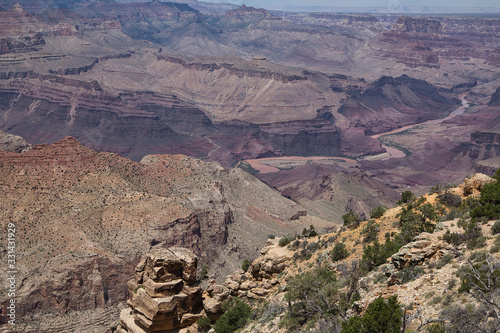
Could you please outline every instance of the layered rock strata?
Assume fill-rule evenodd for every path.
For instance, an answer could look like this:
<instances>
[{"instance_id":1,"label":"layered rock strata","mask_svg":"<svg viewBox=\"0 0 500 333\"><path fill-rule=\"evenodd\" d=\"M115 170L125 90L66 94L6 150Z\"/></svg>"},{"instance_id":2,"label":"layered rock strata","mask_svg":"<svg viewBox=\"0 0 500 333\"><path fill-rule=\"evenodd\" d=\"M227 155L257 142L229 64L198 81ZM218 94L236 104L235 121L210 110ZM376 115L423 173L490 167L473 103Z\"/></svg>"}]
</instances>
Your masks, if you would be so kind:
<instances>
[{"instance_id":1,"label":"layered rock strata","mask_svg":"<svg viewBox=\"0 0 500 333\"><path fill-rule=\"evenodd\" d=\"M117 329L117 333L134 332L160 332L173 330L177 328L191 325L201 317L203 308L201 287L197 285L196 273L197 265L197 258L191 250L178 247L173 247L168 249L155 249L149 252L146 258L137 265L134 278L128 282L129 298L128 302L129 308L122 310L120 317L120 324Z\"/></svg>"}]
</instances>

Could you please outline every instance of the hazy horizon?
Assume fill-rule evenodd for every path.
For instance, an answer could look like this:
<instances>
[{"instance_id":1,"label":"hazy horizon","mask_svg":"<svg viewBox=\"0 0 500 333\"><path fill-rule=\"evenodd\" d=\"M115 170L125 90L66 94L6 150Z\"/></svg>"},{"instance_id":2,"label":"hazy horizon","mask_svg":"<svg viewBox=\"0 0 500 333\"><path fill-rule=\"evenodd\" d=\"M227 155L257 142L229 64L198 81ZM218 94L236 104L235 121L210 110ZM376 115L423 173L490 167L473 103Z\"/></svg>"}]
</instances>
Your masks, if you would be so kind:
<instances>
[{"instance_id":1,"label":"hazy horizon","mask_svg":"<svg viewBox=\"0 0 500 333\"><path fill-rule=\"evenodd\" d=\"M437 7L448 7L452 8L463 7L500 7L500 2L497 0L479 0L475 1L465 0L413 0L353 0L348 3L343 0L309 0L306 5L303 0L228 0L224 1L218 0L200 0L204 2L221 3L228 3L240 5L244 4L248 6L272 7L279 6L322 7L386 7L390 8L403 7L416 7L420 6Z\"/></svg>"}]
</instances>

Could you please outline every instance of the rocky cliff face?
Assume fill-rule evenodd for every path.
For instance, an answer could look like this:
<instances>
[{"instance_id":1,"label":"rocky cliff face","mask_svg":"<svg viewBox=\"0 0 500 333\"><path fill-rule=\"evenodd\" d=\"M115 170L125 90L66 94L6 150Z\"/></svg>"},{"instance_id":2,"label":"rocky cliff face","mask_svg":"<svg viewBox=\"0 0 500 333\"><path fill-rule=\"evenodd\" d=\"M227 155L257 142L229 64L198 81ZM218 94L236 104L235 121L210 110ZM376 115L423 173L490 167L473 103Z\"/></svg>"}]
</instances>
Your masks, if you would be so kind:
<instances>
[{"instance_id":1,"label":"rocky cliff face","mask_svg":"<svg viewBox=\"0 0 500 333\"><path fill-rule=\"evenodd\" d=\"M461 104L457 98L450 99L440 94L435 87L422 80L417 80L404 75L397 78L383 77L373 83L360 93L355 91L347 102L339 109L339 113L350 119L352 127L364 128L367 134L374 134L387 131L395 127L399 127L408 124L422 122L431 119L443 118Z\"/></svg>"},{"instance_id":2,"label":"rocky cliff face","mask_svg":"<svg viewBox=\"0 0 500 333\"><path fill-rule=\"evenodd\" d=\"M14 222L19 230L25 230L28 223L34 231L18 244L34 250L31 254L19 255L20 273L25 280L19 291L19 315L44 310L61 311L103 308L108 303L123 300L124 294L120 287L123 283L123 273L135 265L142 248L148 248L153 245L170 246L175 244L189 246L206 261L216 257L220 247L227 242L227 225L232 222L230 209L217 186L204 190L212 208L207 211L203 197L184 208L170 199L176 196L174 188L168 186L166 178L147 176L156 173L154 163L140 164L120 158L115 155L97 153L80 145L73 139L66 139L51 146L36 146L29 152L21 154L3 152L1 157L2 183L12 189L3 193L3 203L15 201L19 191L26 191L25 201L19 202L27 214L25 218L5 214L6 221ZM71 199L78 192L81 198L70 202L54 198L50 191ZM135 210L143 211L143 218L134 222ZM172 166L162 170L164 176L174 171ZM53 264L64 262L55 273ZM192 170L185 169L181 174L188 176ZM32 278L34 270L41 275L37 278ZM12 172L19 175L11 179ZM30 202L33 197L39 198L34 202ZM127 205L124 197L130 197Z\"/></svg>"},{"instance_id":3,"label":"rocky cliff face","mask_svg":"<svg viewBox=\"0 0 500 333\"><path fill-rule=\"evenodd\" d=\"M496 89L496 90L492 95L490 100L488 104L490 106L500 106L500 87Z\"/></svg>"},{"instance_id":4,"label":"rocky cliff face","mask_svg":"<svg viewBox=\"0 0 500 333\"><path fill-rule=\"evenodd\" d=\"M213 263L216 277L238 266L244 253L256 252L255 245L264 242L270 230L278 234L283 233L283 228L292 230L303 223L299 221L286 224L274 216L291 216L301 208L240 169L230 172L215 163L207 163L180 155L148 156L140 164L113 154L95 152L81 145L74 138L67 138L50 145L36 145L29 151L21 154L2 151L0 155L0 184L4 189L1 195L3 223L14 223L18 231L26 234L17 242L21 252L17 256L19 286L16 296L16 315L27 318L25 324L29 325L29 317L39 321L43 312L48 311L59 316L69 311L106 311L127 297L124 287L130 273L141 257L151 248L164 248L174 246L187 246L199 257L202 264ZM256 225L247 212L260 210L259 221ZM112 320L109 316L99 319L99 326ZM72 328L68 323L58 326L61 332ZM0 302L5 310L6 299L4 295ZM48 329L52 325L48 322L44 327Z\"/></svg>"},{"instance_id":5,"label":"rocky cliff face","mask_svg":"<svg viewBox=\"0 0 500 333\"><path fill-rule=\"evenodd\" d=\"M72 135L90 147L101 150L110 151L137 160L150 153L182 153L222 162L229 165L240 159L279 154L306 154L337 155L342 144L339 130L330 120L320 119L282 123L274 123L258 126L246 123L219 122L213 123L202 111L171 96L164 96L148 93L121 94L117 97L111 96L102 90L97 82L82 81L54 75L39 75L35 73L25 73L17 75L11 74L0 81L1 99L4 103L0 110L5 115L2 128L9 128L10 132L23 136L32 143L52 142L68 135ZM12 76L27 76L28 80L12 79ZM360 146L357 153L367 151L366 147Z\"/></svg>"},{"instance_id":6,"label":"rocky cliff face","mask_svg":"<svg viewBox=\"0 0 500 333\"><path fill-rule=\"evenodd\" d=\"M486 301L472 290L467 293L460 292L459 278L464 285L469 277L466 271L484 265L481 274L493 284L500 263L498 240L494 241L493 220L478 226L476 232L486 237L477 249L466 245L460 238L465 237L464 229L456 224L458 219L443 221L447 212L437 213L442 217L432 233L422 232L397 249L384 261L375 264L376 270L362 271L358 265L363 255L365 264L371 250L378 251L381 244L390 240L393 234L402 231L397 227L401 212L422 199L428 205L435 204L437 194L429 194L410 204L389 209L382 217L362 222L359 226L343 228L336 233L307 237L295 237L285 245L277 239L269 240L245 273L240 269L228 275L222 285L218 285L211 279L203 292L203 311L198 301L199 309L192 312L191 316L208 316L213 322L219 319L221 302L236 296L253 308L253 315L247 321L241 331L258 330L269 332L282 332L291 325L287 321L294 313L293 309L311 309L318 316L323 316L322 310L316 308L328 287L335 287L335 293L330 296L324 306L329 309L336 306L344 313L337 318L323 317L324 322L318 323L317 317L307 317L314 322L308 324L320 330L330 323L329 329L355 316L361 316L370 311L369 306L377 297L395 296L399 304L404 310L401 314L405 329L419 329L435 322L451 327L456 324L457 316L447 314L450 309L464 308L463 303L468 302L468 311L479 308L486 309L462 320L472 329L481 325L488 332L495 332L499 319L495 311L497 292L494 287L481 289L489 297ZM166 272L164 260L155 264L155 273L144 274L148 269L144 262L136 268L135 280L131 281L131 309L122 310L121 322L128 318L130 325L140 325L142 319L138 315L135 323L131 322L132 315L139 314L144 304L150 304L153 314L158 304L176 303L181 312L185 307L183 301L190 298L178 286L177 291L172 291L174 283L154 283L147 281L149 276L157 278ZM445 190L462 198L478 195L480 187L495 181L488 176L477 174L458 187ZM152 287L166 286L163 292L168 296L153 302L139 304L138 299L149 300L150 295L157 293ZM323 272L333 273L334 278L316 287L311 279ZM164 306L164 318L170 320L178 318L172 307ZM301 288L300 298L291 303L288 297L296 288ZM334 257L339 244L345 246L346 252L343 258ZM165 274L179 284L185 282L179 278L181 270L173 274ZM369 240L365 237L370 226L375 226L374 238ZM343 308L342 302L354 292L357 296ZM143 275L145 280L142 292L136 283ZM196 324L179 331L200 331ZM158 257L157 252L151 252L147 259ZM295 326L307 326L304 322L293 322ZM302 313L295 314L296 318L303 320ZM375 252L372 257L378 257L381 253ZM316 301L310 304L312 298L317 296ZM411 302L410 306L403 307L406 302ZM144 332L138 327L137 332Z\"/></svg>"}]
</instances>

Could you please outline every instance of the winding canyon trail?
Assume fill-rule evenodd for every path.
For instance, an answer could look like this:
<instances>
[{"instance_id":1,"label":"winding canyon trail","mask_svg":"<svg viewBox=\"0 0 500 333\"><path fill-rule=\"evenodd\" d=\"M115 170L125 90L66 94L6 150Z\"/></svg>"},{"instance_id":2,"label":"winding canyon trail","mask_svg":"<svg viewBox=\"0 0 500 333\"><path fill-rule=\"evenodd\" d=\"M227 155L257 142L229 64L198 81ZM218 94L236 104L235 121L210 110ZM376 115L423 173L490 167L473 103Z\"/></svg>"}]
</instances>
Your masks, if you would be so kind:
<instances>
[{"instance_id":1,"label":"winding canyon trail","mask_svg":"<svg viewBox=\"0 0 500 333\"><path fill-rule=\"evenodd\" d=\"M379 139L383 136L390 135L402 132L406 130L414 128L417 126L421 126L438 124L444 121L454 118L455 116L463 114L469 106L469 102L465 99L466 93L465 93L458 96L462 103L462 105L452 112L446 117L441 119L435 119L426 121L426 122L409 125L386 132L377 134L370 137L374 139ZM384 160L391 158L396 158L405 157L406 153L399 149L382 144L382 145L386 150L389 155L381 159Z\"/></svg>"}]
</instances>

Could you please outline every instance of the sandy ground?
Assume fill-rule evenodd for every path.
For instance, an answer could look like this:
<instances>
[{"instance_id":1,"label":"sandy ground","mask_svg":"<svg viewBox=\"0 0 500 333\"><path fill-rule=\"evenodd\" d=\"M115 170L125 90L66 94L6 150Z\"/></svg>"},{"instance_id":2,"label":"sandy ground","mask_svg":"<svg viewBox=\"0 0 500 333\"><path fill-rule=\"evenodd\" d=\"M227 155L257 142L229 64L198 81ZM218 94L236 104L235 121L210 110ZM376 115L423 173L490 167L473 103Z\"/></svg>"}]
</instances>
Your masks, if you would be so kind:
<instances>
[{"instance_id":1,"label":"sandy ground","mask_svg":"<svg viewBox=\"0 0 500 333\"><path fill-rule=\"evenodd\" d=\"M270 165L264 164L264 162L269 161L285 161L283 160L292 161L299 161L322 160L338 160L340 161L356 163L356 161L352 159L340 157L327 157L315 156L311 157L289 156L282 157L278 157L266 158L254 159L244 160L247 162L255 169L263 173L268 173L280 171L280 169Z\"/></svg>"}]
</instances>

